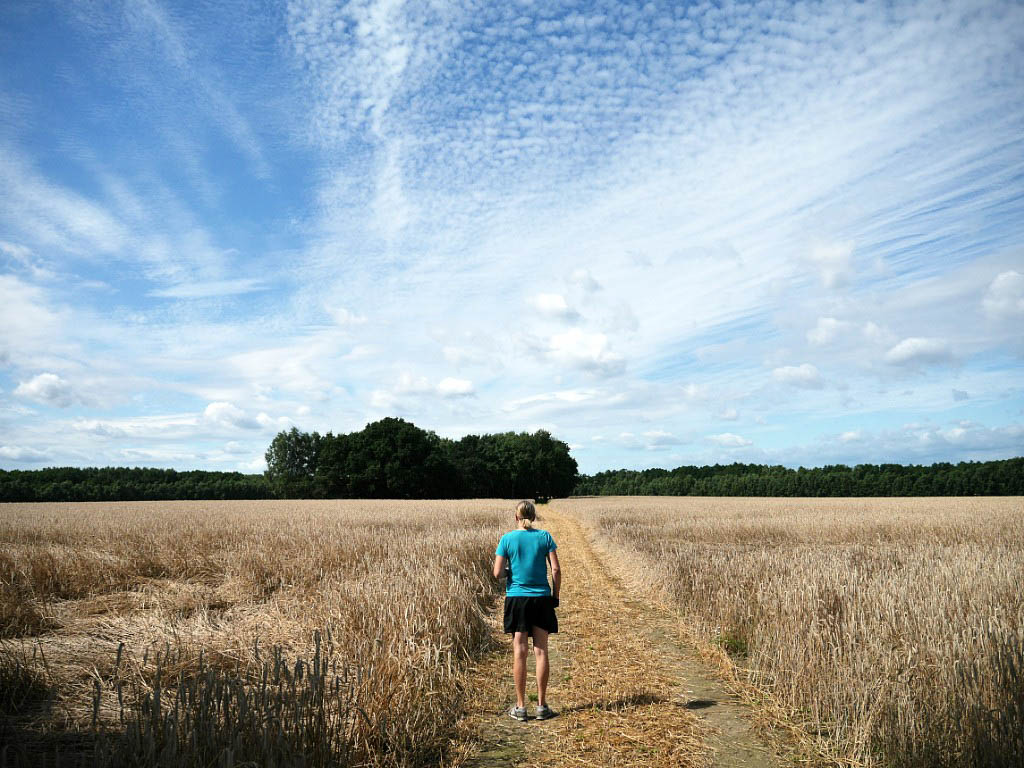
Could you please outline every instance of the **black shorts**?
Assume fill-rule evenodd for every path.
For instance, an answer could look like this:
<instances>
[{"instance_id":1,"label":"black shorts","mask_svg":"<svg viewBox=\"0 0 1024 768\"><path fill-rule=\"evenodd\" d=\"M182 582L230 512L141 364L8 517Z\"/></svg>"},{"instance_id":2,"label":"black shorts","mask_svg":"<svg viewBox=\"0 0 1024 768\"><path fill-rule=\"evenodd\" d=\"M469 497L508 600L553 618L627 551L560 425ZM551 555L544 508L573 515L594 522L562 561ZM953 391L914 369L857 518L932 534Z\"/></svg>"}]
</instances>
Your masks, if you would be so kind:
<instances>
[{"instance_id":1,"label":"black shorts","mask_svg":"<svg viewBox=\"0 0 1024 768\"><path fill-rule=\"evenodd\" d=\"M551 633L558 633L557 617L554 610L553 596L538 596L528 597L506 596L504 606L504 633L509 634L517 632L530 632L532 627L537 627Z\"/></svg>"}]
</instances>

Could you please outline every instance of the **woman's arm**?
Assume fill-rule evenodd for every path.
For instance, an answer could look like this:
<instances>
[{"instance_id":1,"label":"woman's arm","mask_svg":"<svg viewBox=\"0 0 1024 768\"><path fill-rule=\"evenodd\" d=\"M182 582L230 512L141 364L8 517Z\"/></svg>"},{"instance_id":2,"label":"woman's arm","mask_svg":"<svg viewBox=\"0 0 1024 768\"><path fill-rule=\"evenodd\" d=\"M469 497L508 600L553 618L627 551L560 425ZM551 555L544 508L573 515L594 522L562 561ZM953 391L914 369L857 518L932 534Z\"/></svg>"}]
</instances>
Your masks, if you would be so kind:
<instances>
[{"instance_id":1,"label":"woman's arm","mask_svg":"<svg viewBox=\"0 0 1024 768\"><path fill-rule=\"evenodd\" d=\"M560 591L561 575L559 562L557 552L553 550L549 552L548 557L551 566L553 586L552 596L557 599L559 596Z\"/></svg>"},{"instance_id":2,"label":"woman's arm","mask_svg":"<svg viewBox=\"0 0 1024 768\"><path fill-rule=\"evenodd\" d=\"M495 579L501 578L505 570L505 557L500 555L496 555L493 567L493 575Z\"/></svg>"}]
</instances>

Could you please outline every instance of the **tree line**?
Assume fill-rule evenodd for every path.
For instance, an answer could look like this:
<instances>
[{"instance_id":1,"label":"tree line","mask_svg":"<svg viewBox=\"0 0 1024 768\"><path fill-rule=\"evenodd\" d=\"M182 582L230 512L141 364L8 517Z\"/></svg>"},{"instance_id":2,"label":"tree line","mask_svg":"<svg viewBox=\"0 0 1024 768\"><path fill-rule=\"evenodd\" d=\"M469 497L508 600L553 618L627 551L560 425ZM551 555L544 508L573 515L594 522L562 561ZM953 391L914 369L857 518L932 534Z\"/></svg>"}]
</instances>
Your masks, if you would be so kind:
<instances>
[{"instance_id":1,"label":"tree line","mask_svg":"<svg viewBox=\"0 0 1024 768\"><path fill-rule=\"evenodd\" d=\"M931 496L1024 495L1024 458L983 462L939 463L928 466L888 464L833 465L801 469L752 464L677 467L673 469L613 470L580 476L567 444L545 432L468 435L458 440L445 439L401 419L390 418L369 424L362 430L346 434L304 432L294 428L275 435L266 453L268 470L263 474L118 467L88 468L59 467L36 470L0 470L0 502L114 501L196 499L337 498L540 498L576 495L819 496Z\"/></svg>"},{"instance_id":2,"label":"tree line","mask_svg":"<svg viewBox=\"0 0 1024 768\"><path fill-rule=\"evenodd\" d=\"M571 495L578 476L577 464L565 442L555 439L546 431L469 435L457 440L446 439L399 418L387 418L369 424L359 432L320 435L292 429L278 433L266 453L267 478L276 496L287 498L548 498Z\"/></svg>"},{"instance_id":3,"label":"tree line","mask_svg":"<svg viewBox=\"0 0 1024 768\"><path fill-rule=\"evenodd\" d=\"M16 470L8 471L0 470L0 502L120 501L198 499L263 499L272 497L271 487L265 476L234 472L178 471L171 469L117 467L88 468L59 467L28 471Z\"/></svg>"},{"instance_id":4,"label":"tree line","mask_svg":"<svg viewBox=\"0 0 1024 768\"><path fill-rule=\"evenodd\" d=\"M852 467L844 465L791 469L786 467L736 463L728 465L701 466L681 466L674 469L613 470L580 476L573 495L761 496L766 497L924 496L1024 495L1024 457L986 462L937 463L932 465L860 464Z\"/></svg>"}]
</instances>

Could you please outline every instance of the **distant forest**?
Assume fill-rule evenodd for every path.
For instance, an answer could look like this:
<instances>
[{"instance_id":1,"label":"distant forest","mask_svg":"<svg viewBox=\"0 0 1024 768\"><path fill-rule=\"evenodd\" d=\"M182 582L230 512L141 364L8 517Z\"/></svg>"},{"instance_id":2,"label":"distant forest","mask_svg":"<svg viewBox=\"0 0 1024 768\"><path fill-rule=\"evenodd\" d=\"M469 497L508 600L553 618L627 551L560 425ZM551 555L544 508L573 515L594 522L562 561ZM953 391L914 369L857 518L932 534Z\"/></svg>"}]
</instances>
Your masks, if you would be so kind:
<instances>
[{"instance_id":1,"label":"distant forest","mask_svg":"<svg viewBox=\"0 0 1024 768\"><path fill-rule=\"evenodd\" d=\"M295 428L276 434L266 453L268 469L263 475L145 468L51 468L28 471L0 471L0 502L32 502L203 499L327 498L541 498L590 495L798 496L931 496L1024 495L1024 458L985 462L939 463L928 466L888 464L789 469L785 467L748 464L684 466L675 469L615 470L580 476L567 444L546 432L469 435L457 440L443 438L401 419L387 418L350 433L303 432Z\"/></svg>"},{"instance_id":2,"label":"distant forest","mask_svg":"<svg viewBox=\"0 0 1024 768\"><path fill-rule=\"evenodd\" d=\"M675 469L615 470L580 476L573 495L619 495L813 497L876 496L937 496L1024 495L1024 457L1005 460L983 462L937 463L929 466L892 464L832 465L816 468L789 469L785 467L738 463L700 467L684 466Z\"/></svg>"},{"instance_id":3,"label":"distant forest","mask_svg":"<svg viewBox=\"0 0 1024 768\"><path fill-rule=\"evenodd\" d=\"M274 497L265 476L232 472L178 471L171 469L115 467L91 468L59 467L27 471L16 470L8 471L0 470L0 502L119 501L197 499L261 499Z\"/></svg>"}]
</instances>

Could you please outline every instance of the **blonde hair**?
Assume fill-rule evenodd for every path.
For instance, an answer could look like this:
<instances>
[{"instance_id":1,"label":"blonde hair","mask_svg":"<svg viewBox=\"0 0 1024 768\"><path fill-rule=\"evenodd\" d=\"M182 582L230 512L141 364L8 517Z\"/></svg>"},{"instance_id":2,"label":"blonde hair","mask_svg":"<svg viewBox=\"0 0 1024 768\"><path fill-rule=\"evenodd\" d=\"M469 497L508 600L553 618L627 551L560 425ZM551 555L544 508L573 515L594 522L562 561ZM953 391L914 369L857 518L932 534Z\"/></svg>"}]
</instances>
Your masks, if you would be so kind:
<instances>
[{"instance_id":1,"label":"blonde hair","mask_svg":"<svg viewBox=\"0 0 1024 768\"><path fill-rule=\"evenodd\" d=\"M516 505L515 512L516 518L524 529L528 529L532 528L533 523L536 519L536 510L534 504L528 500L523 500Z\"/></svg>"}]
</instances>

